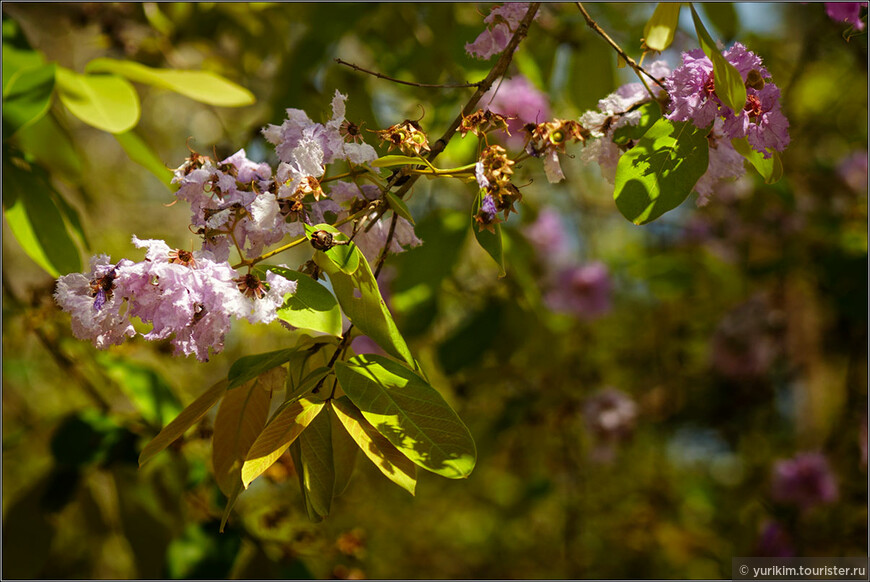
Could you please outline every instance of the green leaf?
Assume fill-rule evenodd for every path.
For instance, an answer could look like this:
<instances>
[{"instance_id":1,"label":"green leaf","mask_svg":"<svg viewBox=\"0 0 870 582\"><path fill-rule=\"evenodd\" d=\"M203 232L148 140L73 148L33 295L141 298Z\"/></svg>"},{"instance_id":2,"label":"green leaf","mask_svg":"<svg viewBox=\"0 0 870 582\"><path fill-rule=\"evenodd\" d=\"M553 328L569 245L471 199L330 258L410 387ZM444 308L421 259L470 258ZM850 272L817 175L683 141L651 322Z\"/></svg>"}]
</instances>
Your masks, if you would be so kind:
<instances>
[{"instance_id":1,"label":"green leaf","mask_svg":"<svg viewBox=\"0 0 870 582\"><path fill-rule=\"evenodd\" d=\"M306 490L304 478L304 471L299 469L302 465L301 452L301 448L298 438L290 445L289 449L294 465L297 469L296 472L304 504L310 521L317 524L323 520L323 516L319 515L313 507Z\"/></svg>"},{"instance_id":2,"label":"green leaf","mask_svg":"<svg viewBox=\"0 0 870 582\"><path fill-rule=\"evenodd\" d=\"M177 439L204 416L213 405L223 396L227 389L227 383L225 379L215 384L191 403L171 422L146 445L140 454L138 462L140 467L151 458L160 452Z\"/></svg>"},{"instance_id":3,"label":"green leaf","mask_svg":"<svg viewBox=\"0 0 870 582\"><path fill-rule=\"evenodd\" d=\"M414 463L427 470L449 478L465 478L471 473L476 461L476 448L468 429L439 393L417 374L398 363L382 356L367 354L353 357L346 363L336 362L336 374L340 384L347 396L360 410L363 416L382 435Z\"/></svg>"},{"instance_id":4,"label":"green leaf","mask_svg":"<svg viewBox=\"0 0 870 582\"><path fill-rule=\"evenodd\" d=\"M344 428L335 411L333 406L329 406L328 411L331 423L332 455L335 475L334 486L334 497L338 497L346 490L354 470L359 448L354 440Z\"/></svg>"},{"instance_id":5,"label":"green leaf","mask_svg":"<svg viewBox=\"0 0 870 582\"><path fill-rule=\"evenodd\" d=\"M617 166L614 196L617 207L627 219L638 225L647 223L678 206L688 197L697 181L707 171L708 155L707 129L697 129L691 121L675 122L662 118L653 125L631 150L622 155Z\"/></svg>"},{"instance_id":6,"label":"green leaf","mask_svg":"<svg viewBox=\"0 0 870 582\"><path fill-rule=\"evenodd\" d=\"M419 158L400 155L385 155L370 163L371 166L375 168L423 164Z\"/></svg>"},{"instance_id":7,"label":"green leaf","mask_svg":"<svg viewBox=\"0 0 870 582\"><path fill-rule=\"evenodd\" d=\"M322 413L317 415L299 437L300 454L301 466L297 466L297 471L302 471L302 481L306 495L315 511L320 515L325 517L330 513L335 481L335 471L332 451L331 422L329 413Z\"/></svg>"},{"instance_id":8,"label":"green leaf","mask_svg":"<svg viewBox=\"0 0 870 582\"><path fill-rule=\"evenodd\" d=\"M212 462L215 479L222 492L229 497L237 485L241 484L240 471L248 451L265 426L273 394L283 387L285 372L284 368L274 368L257 378L234 390L228 391L222 401L215 418L212 448Z\"/></svg>"},{"instance_id":9,"label":"green leaf","mask_svg":"<svg viewBox=\"0 0 870 582\"><path fill-rule=\"evenodd\" d=\"M228 389L232 389L250 380L275 367L286 363L299 348L294 347L275 351L243 357L235 361L231 366L228 372Z\"/></svg>"},{"instance_id":10,"label":"green leaf","mask_svg":"<svg viewBox=\"0 0 870 582\"><path fill-rule=\"evenodd\" d=\"M231 512L239 496L243 489L240 478L235 484L228 497L226 505L222 514L219 532L223 533Z\"/></svg>"},{"instance_id":11,"label":"green leaf","mask_svg":"<svg viewBox=\"0 0 870 582\"><path fill-rule=\"evenodd\" d=\"M350 241L349 244L337 245L324 252L325 256L344 273L351 275L356 271L359 266L361 253L358 252L357 246ZM349 241L349 238L343 233L333 226L328 224L321 224L314 226L304 225L307 239L311 240L312 235L316 232L322 230L329 232L333 235L333 239L339 241Z\"/></svg>"},{"instance_id":12,"label":"green leaf","mask_svg":"<svg viewBox=\"0 0 870 582\"><path fill-rule=\"evenodd\" d=\"M3 125L2 132L4 141L20 130L33 124L43 117L48 111L51 105L51 98L55 84L56 65L53 63L35 68L24 68L13 74L3 89L3 104L2 111Z\"/></svg>"},{"instance_id":13,"label":"green leaf","mask_svg":"<svg viewBox=\"0 0 870 582\"><path fill-rule=\"evenodd\" d=\"M335 415L358 446L364 453L386 477L413 495L415 491L416 481L416 466L371 425L364 417L361 411L345 396L331 401L331 406Z\"/></svg>"},{"instance_id":14,"label":"green leaf","mask_svg":"<svg viewBox=\"0 0 870 582\"><path fill-rule=\"evenodd\" d=\"M21 168L4 154L3 161L3 191L4 213L13 235L31 259L55 278L63 273L80 272L82 268L78 249L69 234L61 213L53 199L54 192L43 169L37 166L31 166L29 171Z\"/></svg>"},{"instance_id":15,"label":"green leaf","mask_svg":"<svg viewBox=\"0 0 870 582\"><path fill-rule=\"evenodd\" d=\"M617 145L625 145L638 140L662 117L660 104L653 102L647 102L637 109L641 115L639 122L635 125L624 125L614 130L612 141Z\"/></svg>"},{"instance_id":16,"label":"green leaf","mask_svg":"<svg viewBox=\"0 0 870 582\"><path fill-rule=\"evenodd\" d=\"M151 149L145 141L132 130L121 133L116 133L115 137L127 154L130 159L147 169L150 172L168 188L173 189L171 182L173 174Z\"/></svg>"},{"instance_id":17,"label":"green leaf","mask_svg":"<svg viewBox=\"0 0 870 582\"><path fill-rule=\"evenodd\" d=\"M10 81L22 71L29 69L36 69L45 65L45 60L41 53L34 50L15 46L13 44L6 42L7 38L4 32L2 47L2 85L4 99L7 95ZM7 105L4 101L4 107Z\"/></svg>"},{"instance_id":18,"label":"green leaf","mask_svg":"<svg viewBox=\"0 0 870 582\"><path fill-rule=\"evenodd\" d=\"M471 219L472 230L479 245L491 256L498 266L498 277L501 278L506 275L501 234L501 228L499 223L494 223L494 232L485 229L476 223L474 217L478 212L484 195L484 191L480 190L476 198L472 212Z\"/></svg>"},{"instance_id":19,"label":"green leaf","mask_svg":"<svg viewBox=\"0 0 870 582\"><path fill-rule=\"evenodd\" d=\"M296 327L326 333L339 338L342 334L342 322L340 309L337 301L330 291L310 277L300 272L280 267L270 267L269 270L289 280L297 282L297 289L295 293L286 295L284 304L278 310L278 318Z\"/></svg>"},{"instance_id":20,"label":"green leaf","mask_svg":"<svg viewBox=\"0 0 870 582\"><path fill-rule=\"evenodd\" d=\"M752 148L746 138L731 139L733 148L750 162L764 179L765 183L772 184L780 180L783 174L783 169L781 159L779 153L774 150L769 152L771 155L768 159L760 152Z\"/></svg>"},{"instance_id":21,"label":"green leaf","mask_svg":"<svg viewBox=\"0 0 870 582\"><path fill-rule=\"evenodd\" d=\"M139 120L140 110L139 100L134 88L126 79L112 75L83 75L59 66L56 74L58 94L65 107L81 120L99 129L112 133L123 133L133 128Z\"/></svg>"},{"instance_id":22,"label":"green leaf","mask_svg":"<svg viewBox=\"0 0 870 582\"><path fill-rule=\"evenodd\" d=\"M658 3L654 12L644 29L644 41L647 47L652 50L661 52L671 45L678 25L681 3L663 2Z\"/></svg>"},{"instance_id":23,"label":"green leaf","mask_svg":"<svg viewBox=\"0 0 870 582\"><path fill-rule=\"evenodd\" d=\"M358 255L359 266L352 275L347 274L321 251L315 251L314 258L316 263L329 277L342 309L349 319L363 334L367 335L388 353L406 361L412 366L417 366L388 309L380 293L377 283L365 258L358 250L354 253Z\"/></svg>"},{"instance_id":24,"label":"green leaf","mask_svg":"<svg viewBox=\"0 0 870 582\"><path fill-rule=\"evenodd\" d=\"M114 73L130 80L163 88L179 93L191 99L212 105L226 107L237 107L250 105L256 102L255 96L245 88L213 72L163 69L155 69L138 63L104 58L98 58L89 62L84 69L89 73Z\"/></svg>"},{"instance_id":25,"label":"green leaf","mask_svg":"<svg viewBox=\"0 0 870 582\"><path fill-rule=\"evenodd\" d=\"M280 407L249 449L247 457L242 467L241 475L243 484L245 488L275 462L320 412L324 407L324 402L312 402L306 399L302 399L294 402L286 403Z\"/></svg>"},{"instance_id":26,"label":"green leaf","mask_svg":"<svg viewBox=\"0 0 870 582\"><path fill-rule=\"evenodd\" d=\"M711 59L713 66L715 91L720 100L734 112L740 112L744 107L746 100L746 88L743 80L737 69L726 60L717 48L716 44L705 28L694 7L690 4L692 16L700 45L706 55Z\"/></svg>"},{"instance_id":27,"label":"green leaf","mask_svg":"<svg viewBox=\"0 0 870 582\"><path fill-rule=\"evenodd\" d=\"M387 202L392 210L401 217L407 219L411 224L415 224L412 216L405 202L392 193L387 191L386 196Z\"/></svg>"}]
</instances>

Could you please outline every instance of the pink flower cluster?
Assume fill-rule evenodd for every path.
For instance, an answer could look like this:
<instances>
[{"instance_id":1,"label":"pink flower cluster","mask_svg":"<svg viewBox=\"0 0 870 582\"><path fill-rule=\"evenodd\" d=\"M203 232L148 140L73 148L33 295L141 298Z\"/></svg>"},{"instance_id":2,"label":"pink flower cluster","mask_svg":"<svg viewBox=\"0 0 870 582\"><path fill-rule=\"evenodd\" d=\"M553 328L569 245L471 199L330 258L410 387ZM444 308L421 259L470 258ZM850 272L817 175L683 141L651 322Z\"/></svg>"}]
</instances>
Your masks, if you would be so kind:
<instances>
[{"instance_id":1,"label":"pink flower cluster","mask_svg":"<svg viewBox=\"0 0 870 582\"><path fill-rule=\"evenodd\" d=\"M209 347L217 354L223 349L224 339L233 319L246 319L253 323L269 323L277 318L277 310L284 302L285 295L295 293L297 283L268 272L265 286L253 275L240 276L227 262L216 260L214 254L207 250L192 252L172 249L162 240L141 240L133 236L134 246L147 249L145 259L137 263L124 259L113 265L105 254L92 257L89 274L75 273L59 277L54 297L62 309L72 314L72 331L77 338L92 341L97 348L105 349L137 334L130 320L135 317L153 326L150 331L141 335L148 340L170 339L176 353L193 354L201 361L208 361Z\"/></svg>"},{"instance_id":2,"label":"pink flower cluster","mask_svg":"<svg viewBox=\"0 0 870 582\"><path fill-rule=\"evenodd\" d=\"M581 124L589 130L593 137L601 138L588 141L581 153L581 159L588 163L593 161L599 165L602 175L609 183L614 183L618 161L625 150L613 142L614 132L621 127L637 125L642 117L637 107L652 100L649 91L640 83L629 83L599 101L598 111L588 111L580 117ZM720 182L737 179L745 174L744 159L733 147L725 130L726 119L710 117L713 126L708 136L709 146L709 156L708 169L695 185L695 191L699 194L698 205L702 206L708 203L714 189ZM656 61L649 66L650 73L660 79L669 79L673 76L665 61ZM657 98L662 98L664 93L658 86L649 84ZM702 105L703 115L716 115L714 110L705 110Z\"/></svg>"},{"instance_id":3,"label":"pink flower cluster","mask_svg":"<svg viewBox=\"0 0 870 582\"><path fill-rule=\"evenodd\" d=\"M691 120L698 128L709 127L718 117L724 120L723 129L725 136L731 139L747 138L751 147L768 158L772 155L770 150L783 151L789 143L788 120L781 111L779 88L770 81L771 76L759 57L737 42L731 48L723 53L724 58L737 69L746 85L747 98L743 108L738 113L723 104L716 93L712 62L700 48L683 54L683 63L665 81L670 99L670 111L668 118L677 121Z\"/></svg>"},{"instance_id":4,"label":"pink flower cluster","mask_svg":"<svg viewBox=\"0 0 870 582\"><path fill-rule=\"evenodd\" d=\"M266 139L275 145L280 162L276 172L267 164L250 161L243 149L218 163L194 153L175 172L173 182L179 185L176 196L191 205L191 225L203 240L201 251L172 250L164 241L132 239L135 246L146 249L146 259L137 263L124 259L113 265L107 255L92 257L89 272L65 275L58 280L55 297L61 308L71 314L73 334L103 350L137 334L130 318L138 318L152 328L142 336L149 340L170 339L176 351L206 361L210 351L220 353L233 318L267 324L275 320L286 295L296 292L296 283L268 271L264 281L252 273L241 275L228 263L232 247L249 259L259 257L267 247L279 243L286 235L302 236L303 225L337 221L360 209L360 203L378 198L381 192L376 186L339 182L332 184L329 198L318 181L324 174L326 164L341 160L351 165L371 162L379 156L369 144L345 141L345 96L336 91L332 104L332 118L325 124L314 123L302 110L287 109L288 119L280 126L271 125L263 130ZM372 262L387 242L389 222L371 222L353 239ZM420 244L409 221L398 219L389 253ZM350 234L350 222L340 227Z\"/></svg>"}]
</instances>

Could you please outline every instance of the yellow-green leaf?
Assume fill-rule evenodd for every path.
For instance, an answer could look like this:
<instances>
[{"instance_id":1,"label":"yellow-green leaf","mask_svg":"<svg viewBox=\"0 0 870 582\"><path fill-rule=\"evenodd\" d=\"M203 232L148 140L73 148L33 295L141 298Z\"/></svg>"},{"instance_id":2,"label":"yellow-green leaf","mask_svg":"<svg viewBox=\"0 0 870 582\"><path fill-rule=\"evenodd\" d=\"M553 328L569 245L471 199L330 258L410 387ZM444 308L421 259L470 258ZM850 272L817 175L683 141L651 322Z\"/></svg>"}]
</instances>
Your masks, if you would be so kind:
<instances>
[{"instance_id":1,"label":"yellow-green leaf","mask_svg":"<svg viewBox=\"0 0 870 582\"><path fill-rule=\"evenodd\" d=\"M362 253L355 249L354 255L358 255L359 265L351 276L340 268L323 251L316 251L314 255L315 262L329 276L334 291L344 313L362 333L368 336L387 352L406 361L412 366L416 364L405 341L399 331L382 297L369 265Z\"/></svg>"},{"instance_id":2,"label":"yellow-green leaf","mask_svg":"<svg viewBox=\"0 0 870 582\"><path fill-rule=\"evenodd\" d=\"M414 495L416 483L416 466L371 425L363 416L360 410L346 396L330 402L336 417L363 452L387 478Z\"/></svg>"},{"instance_id":3,"label":"yellow-green leaf","mask_svg":"<svg viewBox=\"0 0 870 582\"><path fill-rule=\"evenodd\" d=\"M364 354L336 364L336 375L346 395L370 424L394 446L412 461L425 469L448 478L465 478L471 473L476 461L476 446L466 426L438 392L416 373L391 359L373 354Z\"/></svg>"},{"instance_id":4,"label":"yellow-green leaf","mask_svg":"<svg viewBox=\"0 0 870 582\"><path fill-rule=\"evenodd\" d=\"M137 124L140 114L139 100L134 88L126 79L113 75L83 75L59 66L56 73L56 85L61 102L79 119L99 129L112 133L122 133L131 129Z\"/></svg>"},{"instance_id":5,"label":"yellow-green leaf","mask_svg":"<svg viewBox=\"0 0 870 582\"><path fill-rule=\"evenodd\" d=\"M649 49L656 51L664 51L673 41L678 24L681 3L661 2L658 3L654 12L644 29L644 42Z\"/></svg>"},{"instance_id":6,"label":"yellow-green leaf","mask_svg":"<svg viewBox=\"0 0 870 582\"><path fill-rule=\"evenodd\" d=\"M245 88L215 73L207 71L174 70L153 68L131 61L124 61L106 58L97 58L88 63L84 70L91 73L113 73L124 77L132 81L151 85L174 91L191 99L212 105L227 107L237 107L250 105L256 102L255 96Z\"/></svg>"},{"instance_id":7,"label":"yellow-green leaf","mask_svg":"<svg viewBox=\"0 0 870 582\"><path fill-rule=\"evenodd\" d=\"M324 406L324 402L312 402L304 398L281 406L257 438L249 450L241 472L242 481L245 488L277 460L318 414Z\"/></svg>"},{"instance_id":8,"label":"yellow-green leaf","mask_svg":"<svg viewBox=\"0 0 870 582\"><path fill-rule=\"evenodd\" d=\"M146 445L139 457L139 465L141 466L151 458L160 452L182 435L187 430L200 420L217 401L223 396L227 389L227 381L223 380L215 384L191 403L171 422Z\"/></svg>"},{"instance_id":9,"label":"yellow-green leaf","mask_svg":"<svg viewBox=\"0 0 870 582\"><path fill-rule=\"evenodd\" d=\"M693 20L700 45L706 55L711 59L713 67L715 92L724 105L728 106L734 112L740 112L743 108L746 101L746 88L743 80L738 70L724 58L701 20L694 7L690 4Z\"/></svg>"},{"instance_id":10,"label":"yellow-green leaf","mask_svg":"<svg viewBox=\"0 0 870 582\"><path fill-rule=\"evenodd\" d=\"M772 184L780 180L783 174L783 168L781 159L777 151L770 151L771 156L765 159L763 153L756 150L751 147L746 138L731 139L732 147L753 165L767 184Z\"/></svg>"}]
</instances>

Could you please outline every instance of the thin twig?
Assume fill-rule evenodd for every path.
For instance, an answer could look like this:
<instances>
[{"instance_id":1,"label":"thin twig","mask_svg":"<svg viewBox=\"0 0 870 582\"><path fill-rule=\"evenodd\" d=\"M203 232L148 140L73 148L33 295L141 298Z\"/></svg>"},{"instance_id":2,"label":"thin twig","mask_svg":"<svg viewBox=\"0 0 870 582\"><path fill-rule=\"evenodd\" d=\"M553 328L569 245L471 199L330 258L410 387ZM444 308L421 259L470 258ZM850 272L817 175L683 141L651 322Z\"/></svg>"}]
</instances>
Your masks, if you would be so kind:
<instances>
[{"instance_id":1,"label":"thin twig","mask_svg":"<svg viewBox=\"0 0 870 582\"><path fill-rule=\"evenodd\" d=\"M635 72L641 80L645 84L644 80L641 75L641 73L649 78L665 91L667 89L662 82L654 76L648 72L628 55L591 17L580 2L575 2L587 22L587 25L591 28L605 40Z\"/></svg>"},{"instance_id":2,"label":"thin twig","mask_svg":"<svg viewBox=\"0 0 870 582\"><path fill-rule=\"evenodd\" d=\"M352 63L350 63L339 58L335 58L334 61L341 65L347 66L357 71L374 76L378 78L405 85L423 88L464 88L479 87L482 82L473 83L451 84L430 84L406 81L398 79L373 71L364 68Z\"/></svg>"}]
</instances>

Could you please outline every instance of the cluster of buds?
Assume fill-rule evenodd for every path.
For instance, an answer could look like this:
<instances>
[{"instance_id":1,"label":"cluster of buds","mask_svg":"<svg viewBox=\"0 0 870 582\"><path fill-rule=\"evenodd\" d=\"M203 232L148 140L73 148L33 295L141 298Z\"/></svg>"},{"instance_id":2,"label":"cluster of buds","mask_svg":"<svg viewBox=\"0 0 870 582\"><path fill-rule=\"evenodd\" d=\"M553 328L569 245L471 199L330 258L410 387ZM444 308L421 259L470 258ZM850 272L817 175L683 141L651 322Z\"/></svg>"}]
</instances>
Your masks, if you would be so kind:
<instances>
[{"instance_id":1,"label":"cluster of buds","mask_svg":"<svg viewBox=\"0 0 870 582\"><path fill-rule=\"evenodd\" d=\"M382 143L388 143L388 153L395 147L406 155L420 155L421 151L429 152L428 138L417 121L410 120L406 120L384 130L372 131L378 136Z\"/></svg>"},{"instance_id":2,"label":"cluster of buds","mask_svg":"<svg viewBox=\"0 0 870 582\"><path fill-rule=\"evenodd\" d=\"M581 142L585 143L586 139L590 137L590 132L578 122L571 120L565 120L555 119L554 121L537 124L528 124L523 128L529 135L525 149L526 153L535 157L540 157L549 151L565 152L565 145L572 139L574 143Z\"/></svg>"},{"instance_id":3,"label":"cluster of buds","mask_svg":"<svg viewBox=\"0 0 870 582\"><path fill-rule=\"evenodd\" d=\"M479 137L493 130L502 130L510 136L507 120L508 118L500 114L487 110L480 109L475 112L467 116L463 116L462 121L459 127L459 132L463 138L470 132Z\"/></svg>"}]
</instances>

